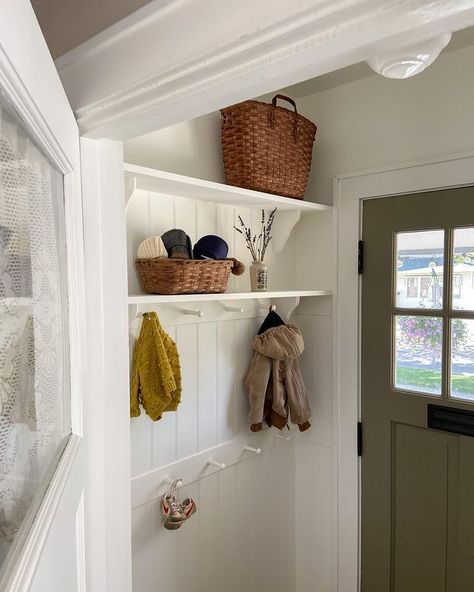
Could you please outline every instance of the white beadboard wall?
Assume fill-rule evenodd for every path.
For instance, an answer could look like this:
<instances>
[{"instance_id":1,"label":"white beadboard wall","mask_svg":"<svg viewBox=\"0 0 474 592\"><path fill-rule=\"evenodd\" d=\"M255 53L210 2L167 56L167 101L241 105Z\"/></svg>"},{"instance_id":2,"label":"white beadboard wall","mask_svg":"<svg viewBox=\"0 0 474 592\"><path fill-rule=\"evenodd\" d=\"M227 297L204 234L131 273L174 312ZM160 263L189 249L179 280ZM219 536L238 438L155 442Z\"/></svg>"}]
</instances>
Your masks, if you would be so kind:
<instances>
[{"instance_id":1,"label":"white beadboard wall","mask_svg":"<svg viewBox=\"0 0 474 592\"><path fill-rule=\"evenodd\" d=\"M176 532L163 529L158 502L152 502L134 509L132 517L133 563L133 592L156 592L156 590L200 592L215 590L230 592L294 592L294 452L291 444L270 451L223 470L182 489L180 495L194 497L199 511Z\"/></svg>"},{"instance_id":2,"label":"white beadboard wall","mask_svg":"<svg viewBox=\"0 0 474 592\"><path fill-rule=\"evenodd\" d=\"M248 431L248 402L242 383L252 355L250 343L266 313L255 301L237 301L230 304L245 307L244 314L225 312L220 302L192 303L182 308L201 308L206 314L200 319L179 314L179 305L160 304L139 309L157 311L165 329L177 343L181 359L183 388L182 403L176 413L167 413L159 422L152 422L145 413L131 420L131 433L133 490L149 491L153 475L179 477L183 466L195 463L204 474L203 458L218 457L227 446L242 450L245 443L264 448L262 455L244 455L241 461L181 488L180 496L192 495L198 504L198 513L176 533L162 528L158 495L141 494L132 511L133 592L156 592L157 588L174 592L202 592L210 590L246 592L333 592L335 580L335 472L333 438L332 355L332 297L303 298L293 318L303 332L306 348L301 361L313 412L313 428L303 434L292 428L290 442L261 438ZM257 229L261 211L176 198L137 189L128 203L127 214L129 293L133 295L142 293L133 264L139 242L150 235L160 234L173 227L185 229L193 242L205 234L220 234L230 245L230 255L251 264L243 239L233 228L240 215ZM332 288L331 214L305 214L292 232L282 253L275 254L271 248L268 255L270 290L325 289ZM230 276L229 291L250 291L248 273L241 277ZM130 352L138 334L141 320L132 318L136 310L131 306ZM174 172L206 177L185 166L177 166ZM284 313L291 302L276 300L279 312ZM133 159L137 164L161 166L156 162ZM172 129L165 132L166 139L172 139Z\"/></svg>"},{"instance_id":3,"label":"white beadboard wall","mask_svg":"<svg viewBox=\"0 0 474 592\"><path fill-rule=\"evenodd\" d=\"M293 428L291 442L281 444L184 487L180 496L192 495L198 504L199 512L177 532L169 532L162 527L158 498L134 508L132 516L134 592L153 592L158 585L173 592L203 592L212 589L240 592L291 592L330 591L334 569L333 547L334 503L331 374L331 297L306 299L294 320L304 333L306 348L302 358L302 367L313 411L313 427L303 435ZM245 436L252 445L247 419L248 405L242 382L251 357L250 343L262 319L251 318L233 319L225 321L185 320L183 324L163 326L176 341L180 352L183 382L183 397L178 412L165 414L162 420L153 423L145 414L131 420L132 462L133 473L136 478L166 464L169 476L179 477L178 463L180 459L198 454L215 446ZM138 332L139 321L132 326L131 344Z\"/></svg>"},{"instance_id":4,"label":"white beadboard wall","mask_svg":"<svg viewBox=\"0 0 474 592\"><path fill-rule=\"evenodd\" d=\"M129 294L142 294L134 264L138 246L142 240L152 235L160 235L172 228L183 228L190 237L193 244L201 237L208 234L218 234L229 244L229 255L243 262L249 268L251 261L243 236L234 230L234 225L239 226L239 216L257 232L260 225L261 211L257 209L240 208L184 198L171 197L141 190L136 190L130 200L127 209L128 282L129 286ZM269 290L288 290L296 288L295 246L295 232L293 231L283 251L277 255L273 253L271 242L265 259L269 267ZM239 292L250 292L249 274L247 272L240 276L231 275L228 286L228 291Z\"/></svg>"},{"instance_id":5,"label":"white beadboard wall","mask_svg":"<svg viewBox=\"0 0 474 592\"><path fill-rule=\"evenodd\" d=\"M337 589L336 584L337 547L336 534L337 520L335 499L336 495L337 463L334 426L335 404L333 393L333 330L332 297L304 299L296 311L294 323L302 329L305 340L305 349L301 361L301 366L306 388L310 398L313 416L311 429L296 439L294 492L295 512L294 528L295 532L295 592L333 592Z\"/></svg>"},{"instance_id":6,"label":"white beadboard wall","mask_svg":"<svg viewBox=\"0 0 474 592\"><path fill-rule=\"evenodd\" d=\"M232 440L235 436L248 428L247 418L248 406L243 386L243 379L251 358L250 341L258 330L260 320L246 318L223 321L201 321L177 325L163 325L164 330L177 342L182 370L182 401L176 413L165 413L160 421L152 422L144 412L140 417L131 419L132 465L132 478L139 475ZM131 351L140 326L136 322L131 332ZM151 307L160 315L160 307Z\"/></svg>"}]
</instances>

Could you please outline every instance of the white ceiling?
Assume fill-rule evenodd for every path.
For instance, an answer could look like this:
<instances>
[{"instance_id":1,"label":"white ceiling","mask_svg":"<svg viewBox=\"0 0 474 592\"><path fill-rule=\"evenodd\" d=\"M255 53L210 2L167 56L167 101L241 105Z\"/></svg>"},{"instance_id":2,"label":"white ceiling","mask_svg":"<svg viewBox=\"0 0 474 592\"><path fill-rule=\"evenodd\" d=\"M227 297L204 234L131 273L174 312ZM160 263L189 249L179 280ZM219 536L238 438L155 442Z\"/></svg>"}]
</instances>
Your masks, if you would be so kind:
<instances>
[{"instance_id":1,"label":"white ceiling","mask_svg":"<svg viewBox=\"0 0 474 592\"><path fill-rule=\"evenodd\" d=\"M303 97L364 78L375 74L373 71L364 61L319 77L302 82L282 90L283 94L286 93L295 98L299 98ZM444 51L445 52L461 49L470 46L474 45L474 27L470 27L453 34L452 39Z\"/></svg>"},{"instance_id":2,"label":"white ceiling","mask_svg":"<svg viewBox=\"0 0 474 592\"><path fill-rule=\"evenodd\" d=\"M119 21L150 2L150 0L30 0L35 12L53 58L56 58ZM154 0L156 4L162 0Z\"/></svg>"}]
</instances>

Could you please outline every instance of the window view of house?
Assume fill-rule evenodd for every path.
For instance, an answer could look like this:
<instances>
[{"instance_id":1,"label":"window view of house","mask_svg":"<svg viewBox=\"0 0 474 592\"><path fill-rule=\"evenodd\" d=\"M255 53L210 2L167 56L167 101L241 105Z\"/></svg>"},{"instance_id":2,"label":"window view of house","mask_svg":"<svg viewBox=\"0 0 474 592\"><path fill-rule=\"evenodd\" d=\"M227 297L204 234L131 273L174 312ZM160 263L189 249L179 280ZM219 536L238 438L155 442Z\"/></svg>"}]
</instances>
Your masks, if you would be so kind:
<instances>
[{"instance_id":1,"label":"window view of house","mask_svg":"<svg viewBox=\"0 0 474 592\"><path fill-rule=\"evenodd\" d=\"M444 236L444 230L400 233L397 236L396 283L396 306L402 308L425 308L438 309L442 307L443 292Z\"/></svg>"},{"instance_id":2,"label":"window view of house","mask_svg":"<svg viewBox=\"0 0 474 592\"><path fill-rule=\"evenodd\" d=\"M449 370L450 374L449 383L450 396L462 399L474 400L474 323L470 319L455 318L456 310L474 310L474 228L459 228L452 231L450 251L450 284L449 303L443 303L443 289L445 274L445 232L441 230L399 233L396 237L396 286L395 303L397 308L413 309L413 315L396 315L394 321L395 344L394 349L395 367L394 386L400 389L435 395L442 395L442 378L443 350L447 344L443 343L444 322L449 322L450 350ZM424 309L441 312L443 308L448 311L448 319L420 314Z\"/></svg>"}]
</instances>

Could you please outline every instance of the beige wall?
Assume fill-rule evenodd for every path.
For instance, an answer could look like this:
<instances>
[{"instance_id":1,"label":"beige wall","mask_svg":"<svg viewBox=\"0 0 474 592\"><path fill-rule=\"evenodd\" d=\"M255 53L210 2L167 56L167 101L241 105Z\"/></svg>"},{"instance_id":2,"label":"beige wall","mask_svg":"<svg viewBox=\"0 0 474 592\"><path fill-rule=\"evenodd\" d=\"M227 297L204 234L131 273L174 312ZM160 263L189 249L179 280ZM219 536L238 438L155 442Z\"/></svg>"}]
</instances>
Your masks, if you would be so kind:
<instances>
[{"instance_id":1,"label":"beige wall","mask_svg":"<svg viewBox=\"0 0 474 592\"><path fill-rule=\"evenodd\" d=\"M52 55L56 58L100 32L150 2L150 0L31 0L33 6Z\"/></svg>"},{"instance_id":2,"label":"beige wall","mask_svg":"<svg viewBox=\"0 0 474 592\"><path fill-rule=\"evenodd\" d=\"M445 53L425 72L411 79L399 81L386 79L375 75L298 100L300 110L318 124L318 131L308 195L312 199L330 204L332 197L332 178L334 173L341 173L418 160L429 159L474 150L474 46L459 50Z\"/></svg>"}]
</instances>

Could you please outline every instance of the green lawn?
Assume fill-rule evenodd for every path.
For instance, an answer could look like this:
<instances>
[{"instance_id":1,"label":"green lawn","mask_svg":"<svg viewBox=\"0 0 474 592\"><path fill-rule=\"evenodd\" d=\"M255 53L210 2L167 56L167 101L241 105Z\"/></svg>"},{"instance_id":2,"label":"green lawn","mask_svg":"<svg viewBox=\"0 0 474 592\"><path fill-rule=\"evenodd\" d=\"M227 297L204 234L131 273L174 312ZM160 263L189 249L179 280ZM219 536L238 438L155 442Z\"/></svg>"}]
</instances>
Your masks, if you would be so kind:
<instances>
[{"instance_id":1,"label":"green lawn","mask_svg":"<svg viewBox=\"0 0 474 592\"><path fill-rule=\"evenodd\" d=\"M407 367L397 367L397 383L402 384L422 387L423 390L435 390L439 388L440 380L440 371L432 372L431 370ZM469 376L454 376L452 382L452 388L454 392L470 394L474 397L474 375Z\"/></svg>"}]
</instances>

